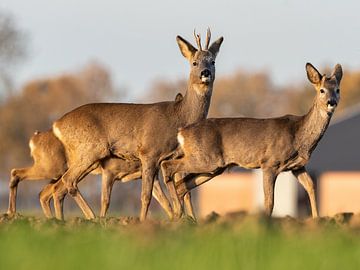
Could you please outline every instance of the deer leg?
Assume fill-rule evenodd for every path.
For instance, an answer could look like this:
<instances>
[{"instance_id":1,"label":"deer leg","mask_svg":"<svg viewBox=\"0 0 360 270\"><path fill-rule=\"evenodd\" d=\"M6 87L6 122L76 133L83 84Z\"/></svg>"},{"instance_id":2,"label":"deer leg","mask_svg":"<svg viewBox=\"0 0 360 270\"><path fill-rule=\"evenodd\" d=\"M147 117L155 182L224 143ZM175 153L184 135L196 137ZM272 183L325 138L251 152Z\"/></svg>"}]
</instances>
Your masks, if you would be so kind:
<instances>
[{"instance_id":1,"label":"deer leg","mask_svg":"<svg viewBox=\"0 0 360 270\"><path fill-rule=\"evenodd\" d=\"M176 189L178 196L180 196L182 198L189 192L193 189L202 184L210 180L216 176L217 175L206 175L208 176L201 175L197 175L191 174L192 177L189 176L191 175L186 176L184 179L177 183L176 184Z\"/></svg>"},{"instance_id":2,"label":"deer leg","mask_svg":"<svg viewBox=\"0 0 360 270\"><path fill-rule=\"evenodd\" d=\"M83 197L76 185L80 181L90 172L97 166L96 162L91 164L89 164L78 166L71 166L65 173L62 177L63 184L59 190L58 196L61 200L65 196L68 191L80 208L84 214L87 219L94 219L95 217L94 213ZM69 189L66 183L76 183L73 189ZM66 192L62 190L65 188ZM77 163L72 163L75 164ZM55 201L54 204L55 206Z\"/></svg>"},{"instance_id":3,"label":"deer leg","mask_svg":"<svg viewBox=\"0 0 360 270\"><path fill-rule=\"evenodd\" d=\"M170 204L168 199L161 188L159 180L158 181L157 176L154 181L153 187L153 191L152 193L154 197L159 203L163 209L164 209L168 216L171 221L173 218L173 211Z\"/></svg>"},{"instance_id":4,"label":"deer leg","mask_svg":"<svg viewBox=\"0 0 360 270\"><path fill-rule=\"evenodd\" d=\"M16 206L17 188L20 181L28 180L32 179L35 180L46 179L45 177L40 175L34 167L26 167L28 168L13 169L11 172L11 176L9 184L9 204L7 212L9 214L14 214L16 211Z\"/></svg>"},{"instance_id":5,"label":"deer leg","mask_svg":"<svg viewBox=\"0 0 360 270\"><path fill-rule=\"evenodd\" d=\"M292 171L294 175L302 186L303 186L307 193L309 198L312 212L312 217L314 218L318 217L318 213L317 208L315 193L314 185L313 181L307 171L306 171L305 167L300 168L302 169Z\"/></svg>"},{"instance_id":6,"label":"deer leg","mask_svg":"<svg viewBox=\"0 0 360 270\"><path fill-rule=\"evenodd\" d=\"M80 149L77 149L76 153L68 158L68 169L61 179L64 182L65 186L70 194L76 200L81 197L75 197L79 190L78 191L77 185L86 175L99 166L99 161L105 158L110 154L106 147L104 148L100 142L99 145L93 144L84 146ZM87 205L86 210L87 211L90 209Z\"/></svg>"},{"instance_id":7,"label":"deer leg","mask_svg":"<svg viewBox=\"0 0 360 270\"><path fill-rule=\"evenodd\" d=\"M271 216L273 210L274 204L274 192L275 184L277 176L275 173L269 170L263 170L263 183L264 199L265 213L269 216Z\"/></svg>"},{"instance_id":8,"label":"deer leg","mask_svg":"<svg viewBox=\"0 0 360 270\"><path fill-rule=\"evenodd\" d=\"M14 214L16 211L16 203L17 191L18 183L20 182L20 178L17 174L17 171L19 170L13 169L11 172L11 178L9 184L9 203L8 207L7 214Z\"/></svg>"},{"instance_id":9,"label":"deer leg","mask_svg":"<svg viewBox=\"0 0 360 270\"><path fill-rule=\"evenodd\" d=\"M176 190L174 182L170 180L171 181L166 182L167 187L170 194L171 199L173 203L174 211L174 217L175 219L179 219L182 215L183 211L183 208L178 196L176 192Z\"/></svg>"},{"instance_id":10,"label":"deer leg","mask_svg":"<svg viewBox=\"0 0 360 270\"><path fill-rule=\"evenodd\" d=\"M205 183L215 177L223 173L226 169L226 167L221 167L223 168L218 168L218 169L211 173L192 173L187 175L183 178L180 180L176 182L176 189L178 196L183 197L189 192L193 189Z\"/></svg>"},{"instance_id":11,"label":"deer leg","mask_svg":"<svg viewBox=\"0 0 360 270\"><path fill-rule=\"evenodd\" d=\"M88 219L95 219L95 215L94 213L86 201L83 197L79 190L78 189L75 195L73 195L73 197L75 201L81 209L83 212L87 220Z\"/></svg>"},{"instance_id":12,"label":"deer leg","mask_svg":"<svg viewBox=\"0 0 360 270\"><path fill-rule=\"evenodd\" d=\"M150 160L147 156L142 158L140 157L142 165L142 183L141 198L141 202L140 221L144 221L146 218L148 213L148 209L151 201L152 195L153 185L156 173L157 173L156 164L156 162L151 159Z\"/></svg>"},{"instance_id":13,"label":"deer leg","mask_svg":"<svg viewBox=\"0 0 360 270\"><path fill-rule=\"evenodd\" d=\"M60 220L64 220L63 207L63 205L64 199L67 193L67 190L63 182L61 180L57 182L52 186L52 194L54 206L55 213L55 217Z\"/></svg>"},{"instance_id":14,"label":"deer leg","mask_svg":"<svg viewBox=\"0 0 360 270\"><path fill-rule=\"evenodd\" d=\"M195 220L196 220L191 200L191 194L189 190L184 196L180 196L180 200L183 205L184 205L186 212L186 214ZM185 174L183 173L176 173L174 177L177 193L179 195L177 186L176 185L179 183L181 183L181 180L185 178Z\"/></svg>"},{"instance_id":15,"label":"deer leg","mask_svg":"<svg viewBox=\"0 0 360 270\"><path fill-rule=\"evenodd\" d=\"M167 160L162 162L161 165L162 173L164 182L166 183L173 204L174 212L174 216L177 220L178 219L180 218L183 212L183 208L175 187L175 182L173 178L173 177L176 172L180 171L183 166L184 166L181 158L176 160Z\"/></svg>"},{"instance_id":16,"label":"deer leg","mask_svg":"<svg viewBox=\"0 0 360 270\"><path fill-rule=\"evenodd\" d=\"M176 197L180 197L183 201L183 197L192 189L210 180L216 176L222 174L226 169L226 167L214 168L211 173L201 173L204 171L209 170L209 168L200 166L196 168L183 157L179 159L173 160L168 160L161 163L163 173L164 181L173 182L169 179L176 173L182 173L190 171L193 172L180 179L182 180L175 181L176 185L175 191L177 195ZM190 204L187 198L187 205L191 204L191 201ZM193 210L190 211L193 212Z\"/></svg>"},{"instance_id":17,"label":"deer leg","mask_svg":"<svg viewBox=\"0 0 360 270\"><path fill-rule=\"evenodd\" d=\"M103 171L102 178L102 185L101 202L101 206L100 217L105 217L107 213L109 207L112 188L116 178L115 177L111 172L107 171Z\"/></svg>"},{"instance_id":18,"label":"deer leg","mask_svg":"<svg viewBox=\"0 0 360 270\"><path fill-rule=\"evenodd\" d=\"M7 213L8 214L10 215L16 213L16 206L17 188L17 184L13 186L10 186L9 195L9 203Z\"/></svg>"},{"instance_id":19,"label":"deer leg","mask_svg":"<svg viewBox=\"0 0 360 270\"><path fill-rule=\"evenodd\" d=\"M192 203L191 198L191 192L189 192L185 194L183 198L184 202L184 204L186 211L187 215L191 217L192 219L196 221L196 217L194 212Z\"/></svg>"},{"instance_id":20,"label":"deer leg","mask_svg":"<svg viewBox=\"0 0 360 270\"><path fill-rule=\"evenodd\" d=\"M68 193L67 189L61 181L58 181L62 183L61 184L53 195L55 214L56 218L60 220L64 220L63 207L64 199L67 193ZM84 199L81 194L78 190L73 198L84 214L86 219L94 219L95 217L94 213L93 212Z\"/></svg>"},{"instance_id":21,"label":"deer leg","mask_svg":"<svg viewBox=\"0 0 360 270\"><path fill-rule=\"evenodd\" d=\"M29 168L25 168L21 169L13 169L11 172L11 176L9 184L9 203L8 207L7 214L14 214L16 211L16 206L17 188L19 183L22 179L22 177L27 170L29 170Z\"/></svg>"},{"instance_id":22,"label":"deer leg","mask_svg":"<svg viewBox=\"0 0 360 270\"><path fill-rule=\"evenodd\" d=\"M54 182L50 182L52 183L47 184L41 191L39 195L40 202L43 212L47 219L48 218L52 218L53 216L50 205L50 202L52 198L53 194L53 190Z\"/></svg>"}]
</instances>

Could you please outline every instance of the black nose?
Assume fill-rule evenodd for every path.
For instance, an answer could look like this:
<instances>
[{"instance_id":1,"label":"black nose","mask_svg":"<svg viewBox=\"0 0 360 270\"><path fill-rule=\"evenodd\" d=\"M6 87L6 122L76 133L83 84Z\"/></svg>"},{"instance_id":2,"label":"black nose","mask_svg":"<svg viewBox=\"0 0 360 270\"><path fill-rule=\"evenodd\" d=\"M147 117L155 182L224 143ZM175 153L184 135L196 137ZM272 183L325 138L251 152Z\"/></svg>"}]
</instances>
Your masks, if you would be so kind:
<instances>
[{"instance_id":1,"label":"black nose","mask_svg":"<svg viewBox=\"0 0 360 270\"><path fill-rule=\"evenodd\" d=\"M202 71L201 72L201 77L210 77L211 73L210 70L206 69Z\"/></svg>"},{"instance_id":2,"label":"black nose","mask_svg":"<svg viewBox=\"0 0 360 270\"><path fill-rule=\"evenodd\" d=\"M335 99L331 99L328 101L328 105L333 106L337 106L337 101Z\"/></svg>"}]
</instances>

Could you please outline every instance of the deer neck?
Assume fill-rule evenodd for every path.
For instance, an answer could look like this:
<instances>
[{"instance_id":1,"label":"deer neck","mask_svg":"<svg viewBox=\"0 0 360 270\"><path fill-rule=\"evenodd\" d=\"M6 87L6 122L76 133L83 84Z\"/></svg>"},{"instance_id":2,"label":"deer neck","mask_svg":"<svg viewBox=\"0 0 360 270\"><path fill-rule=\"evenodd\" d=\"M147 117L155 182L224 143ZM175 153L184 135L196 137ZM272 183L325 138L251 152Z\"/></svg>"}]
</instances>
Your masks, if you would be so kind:
<instances>
[{"instance_id":1,"label":"deer neck","mask_svg":"<svg viewBox=\"0 0 360 270\"><path fill-rule=\"evenodd\" d=\"M309 157L324 134L328 126L332 116L332 114L330 114L319 105L315 100L312 107L307 114L303 116L303 117L300 121L296 136L297 141L300 153L301 151L303 155Z\"/></svg>"},{"instance_id":2,"label":"deer neck","mask_svg":"<svg viewBox=\"0 0 360 270\"><path fill-rule=\"evenodd\" d=\"M208 86L197 86L199 85L189 83L187 91L180 106L180 113L184 120L186 125L197 122L206 118L208 113L211 100L212 91L213 87L213 84L209 84Z\"/></svg>"}]
</instances>

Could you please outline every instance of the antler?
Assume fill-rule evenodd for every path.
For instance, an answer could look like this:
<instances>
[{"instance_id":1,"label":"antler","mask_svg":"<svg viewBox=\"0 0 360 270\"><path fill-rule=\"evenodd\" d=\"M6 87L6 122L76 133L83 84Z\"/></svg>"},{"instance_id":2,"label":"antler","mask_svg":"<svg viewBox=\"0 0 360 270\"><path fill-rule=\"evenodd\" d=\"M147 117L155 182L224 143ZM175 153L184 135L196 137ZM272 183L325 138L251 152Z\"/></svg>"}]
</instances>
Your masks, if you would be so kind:
<instances>
[{"instance_id":1,"label":"antler","mask_svg":"<svg viewBox=\"0 0 360 270\"><path fill-rule=\"evenodd\" d=\"M197 45L200 51L202 51L201 40L200 34L196 34L195 29L194 30L194 36L196 40Z\"/></svg>"},{"instance_id":2,"label":"antler","mask_svg":"<svg viewBox=\"0 0 360 270\"><path fill-rule=\"evenodd\" d=\"M205 51L206 50L208 50L211 37L211 32L209 27L207 30L206 39Z\"/></svg>"}]
</instances>

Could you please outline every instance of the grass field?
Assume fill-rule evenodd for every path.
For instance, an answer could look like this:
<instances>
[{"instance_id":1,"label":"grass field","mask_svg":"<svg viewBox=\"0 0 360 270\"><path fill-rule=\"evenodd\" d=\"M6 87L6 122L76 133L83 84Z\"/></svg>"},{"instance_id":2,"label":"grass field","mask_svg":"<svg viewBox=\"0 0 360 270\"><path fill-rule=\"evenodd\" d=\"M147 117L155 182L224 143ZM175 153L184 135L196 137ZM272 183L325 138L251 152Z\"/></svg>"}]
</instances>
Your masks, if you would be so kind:
<instances>
[{"instance_id":1,"label":"grass field","mask_svg":"<svg viewBox=\"0 0 360 270\"><path fill-rule=\"evenodd\" d=\"M259 216L239 215L224 217L213 216L213 218L201 221L197 224L186 220L176 223L153 221L141 224L134 220L125 218L112 218L91 222L80 219L72 219L64 223L31 217L18 217L10 220L5 214L0 220L0 269L173 269L331 269L360 269L360 232L358 224L359 216L349 218L345 215L320 220L269 219Z\"/></svg>"}]
</instances>

